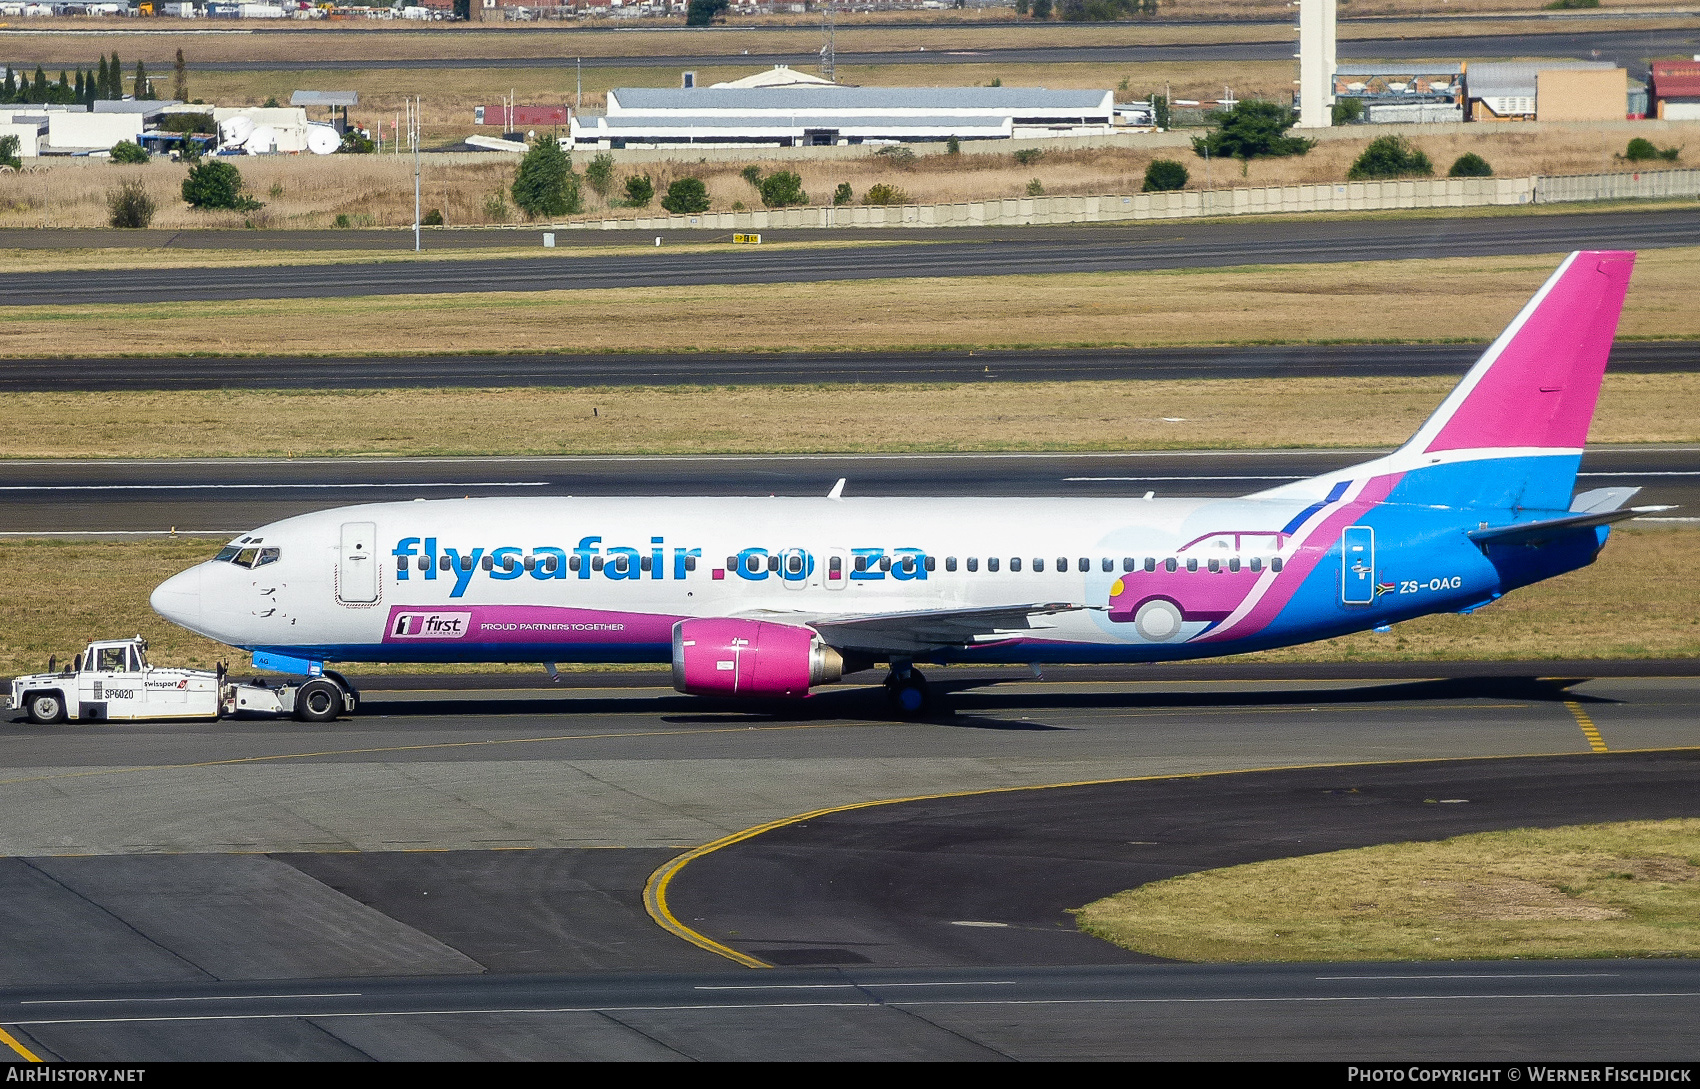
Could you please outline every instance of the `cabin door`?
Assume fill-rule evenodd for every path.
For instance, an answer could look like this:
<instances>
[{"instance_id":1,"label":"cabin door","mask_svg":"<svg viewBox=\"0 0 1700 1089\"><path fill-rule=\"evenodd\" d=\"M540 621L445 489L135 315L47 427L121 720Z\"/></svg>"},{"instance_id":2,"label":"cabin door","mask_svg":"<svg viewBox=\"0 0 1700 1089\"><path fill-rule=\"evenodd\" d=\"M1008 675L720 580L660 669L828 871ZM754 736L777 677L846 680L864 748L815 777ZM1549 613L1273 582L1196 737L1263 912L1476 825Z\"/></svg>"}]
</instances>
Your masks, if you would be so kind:
<instances>
[{"instance_id":1,"label":"cabin door","mask_svg":"<svg viewBox=\"0 0 1700 1089\"><path fill-rule=\"evenodd\" d=\"M1368 526L1351 526L1344 529L1342 541L1342 567L1341 602L1347 605L1373 605L1375 590L1375 557L1373 528Z\"/></svg>"},{"instance_id":2,"label":"cabin door","mask_svg":"<svg viewBox=\"0 0 1700 1089\"><path fill-rule=\"evenodd\" d=\"M339 561L338 599L350 603L374 603L378 597L378 564L375 545L376 529L374 522L358 522L342 524Z\"/></svg>"}]
</instances>

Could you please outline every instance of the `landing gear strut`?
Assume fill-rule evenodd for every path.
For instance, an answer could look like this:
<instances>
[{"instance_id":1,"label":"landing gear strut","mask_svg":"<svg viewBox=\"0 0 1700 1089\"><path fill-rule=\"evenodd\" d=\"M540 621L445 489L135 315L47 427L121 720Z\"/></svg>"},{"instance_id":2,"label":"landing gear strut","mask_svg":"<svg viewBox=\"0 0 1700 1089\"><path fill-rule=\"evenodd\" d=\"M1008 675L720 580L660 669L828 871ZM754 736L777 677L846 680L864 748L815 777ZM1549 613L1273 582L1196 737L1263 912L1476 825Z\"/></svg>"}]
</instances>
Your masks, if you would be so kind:
<instances>
[{"instance_id":1,"label":"landing gear strut","mask_svg":"<svg viewBox=\"0 0 1700 1089\"><path fill-rule=\"evenodd\" d=\"M931 694L924 676L907 663L894 663L884 683L888 701L893 710L904 717L918 717L925 713L931 701Z\"/></svg>"}]
</instances>

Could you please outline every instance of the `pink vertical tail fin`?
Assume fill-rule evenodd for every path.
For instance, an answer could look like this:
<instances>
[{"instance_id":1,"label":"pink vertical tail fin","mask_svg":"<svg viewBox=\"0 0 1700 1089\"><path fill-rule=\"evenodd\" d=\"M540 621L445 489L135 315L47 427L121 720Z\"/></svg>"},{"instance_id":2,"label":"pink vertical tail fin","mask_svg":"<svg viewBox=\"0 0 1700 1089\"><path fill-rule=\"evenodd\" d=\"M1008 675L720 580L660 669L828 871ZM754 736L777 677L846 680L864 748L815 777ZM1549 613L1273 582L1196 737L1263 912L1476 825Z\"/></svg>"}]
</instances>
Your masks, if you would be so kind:
<instances>
[{"instance_id":1,"label":"pink vertical tail fin","mask_svg":"<svg viewBox=\"0 0 1700 1089\"><path fill-rule=\"evenodd\" d=\"M1404 448L1407 454L1494 449L1529 451L1579 451L1586 440L1635 259L1633 251L1579 251L1571 254L1481 357L1464 379Z\"/></svg>"}]
</instances>

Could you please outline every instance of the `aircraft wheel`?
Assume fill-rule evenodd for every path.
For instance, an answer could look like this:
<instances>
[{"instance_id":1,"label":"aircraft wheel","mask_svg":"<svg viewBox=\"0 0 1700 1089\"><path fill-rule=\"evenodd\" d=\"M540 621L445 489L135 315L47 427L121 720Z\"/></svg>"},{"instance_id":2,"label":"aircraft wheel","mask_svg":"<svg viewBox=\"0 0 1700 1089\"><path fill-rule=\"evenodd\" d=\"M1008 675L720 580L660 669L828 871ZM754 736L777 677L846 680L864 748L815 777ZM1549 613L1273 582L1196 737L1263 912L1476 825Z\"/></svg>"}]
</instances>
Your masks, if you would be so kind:
<instances>
[{"instance_id":1,"label":"aircraft wheel","mask_svg":"<svg viewBox=\"0 0 1700 1089\"><path fill-rule=\"evenodd\" d=\"M65 721L67 716L63 697L57 692L35 693L27 699L27 717L30 722L36 724L53 724Z\"/></svg>"},{"instance_id":2,"label":"aircraft wheel","mask_svg":"<svg viewBox=\"0 0 1700 1089\"><path fill-rule=\"evenodd\" d=\"M305 722L325 723L335 721L343 708L343 690L331 680L318 679L306 683L297 693L294 712L295 719Z\"/></svg>"},{"instance_id":3,"label":"aircraft wheel","mask_svg":"<svg viewBox=\"0 0 1700 1089\"><path fill-rule=\"evenodd\" d=\"M886 681L887 697L894 711L904 717L918 717L926 712L930 703L930 693L926 680L918 671L908 670L900 675L895 673Z\"/></svg>"},{"instance_id":4,"label":"aircraft wheel","mask_svg":"<svg viewBox=\"0 0 1700 1089\"><path fill-rule=\"evenodd\" d=\"M360 692L343 675L337 672L325 670L323 676L341 687L352 700L353 706L351 714L358 714L361 700Z\"/></svg>"}]
</instances>

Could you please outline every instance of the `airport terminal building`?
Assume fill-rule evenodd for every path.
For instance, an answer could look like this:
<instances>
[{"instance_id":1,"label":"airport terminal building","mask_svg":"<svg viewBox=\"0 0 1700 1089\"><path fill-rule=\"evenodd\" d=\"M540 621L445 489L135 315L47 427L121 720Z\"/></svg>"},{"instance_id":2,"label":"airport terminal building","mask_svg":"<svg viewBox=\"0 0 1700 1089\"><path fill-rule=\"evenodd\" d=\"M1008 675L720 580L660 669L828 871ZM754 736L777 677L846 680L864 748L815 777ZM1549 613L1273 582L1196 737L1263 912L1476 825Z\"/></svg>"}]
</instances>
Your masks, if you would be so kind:
<instances>
[{"instance_id":1,"label":"airport terminal building","mask_svg":"<svg viewBox=\"0 0 1700 1089\"><path fill-rule=\"evenodd\" d=\"M605 115L571 118L570 143L573 149L749 148L852 145L869 143L932 142L1107 134L1114 129L1115 111L1112 91L1029 88L872 88L829 85L785 87L720 87L677 89L622 88L610 91Z\"/></svg>"}]
</instances>

